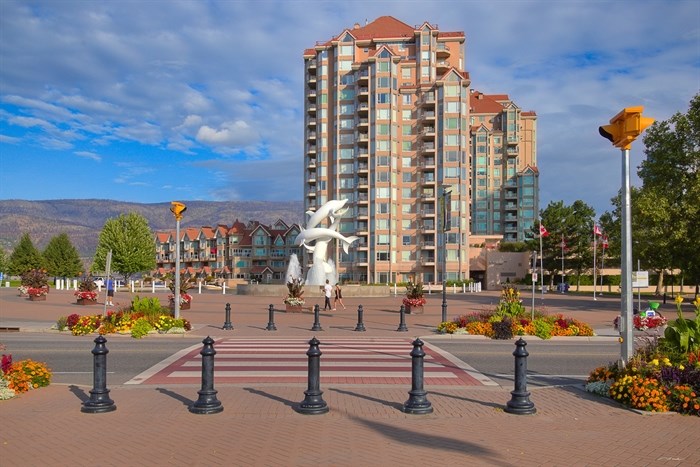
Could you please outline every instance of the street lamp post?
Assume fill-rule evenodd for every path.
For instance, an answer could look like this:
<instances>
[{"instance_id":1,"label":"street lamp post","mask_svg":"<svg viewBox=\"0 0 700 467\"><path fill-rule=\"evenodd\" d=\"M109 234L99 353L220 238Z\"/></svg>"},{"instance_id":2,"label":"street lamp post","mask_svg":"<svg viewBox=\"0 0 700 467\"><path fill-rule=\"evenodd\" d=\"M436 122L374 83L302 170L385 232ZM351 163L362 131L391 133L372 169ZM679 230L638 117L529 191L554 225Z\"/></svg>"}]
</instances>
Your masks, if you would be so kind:
<instances>
[{"instance_id":1,"label":"street lamp post","mask_svg":"<svg viewBox=\"0 0 700 467\"><path fill-rule=\"evenodd\" d=\"M447 233L451 228L450 201L450 195L453 187L447 186L443 186L441 201L442 225L441 227L443 259L442 264L442 307L441 322L446 322L447 320L446 279L447 269Z\"/></svg>"},{"instance_id":2,"label":"street lamp post","mask_svg":"<svg viewBox=\"0 0 700 467\"><path fill-rule=\"evenodd\" d=\"M176 220L176 264L174 295L173 299L174 303L174 318L179 320L180 316L180 241L180 222L187 207L182 203L176 201L172 201L170 209Z\"/></svg>"},{"instance_id":3,"label":"street lamp post","mask_svg":"<svg viewBox=\"0 0 700 467\"><path fill-rule=\"evenodd\" d=\"M633 355L633 318L632 309L633 301L631 272L632 271L631 210L629 152L632 142L640 135L643 130L653 123L654 119L642 116L643 106L625 108L610 120L610 124L599 127L600 135L612 142L613 146L620 148L622 153L621 178L622 189L621 202L621 257L621 312L620 319L621 365L626 366Z\"/></svg>"}]
</instances>

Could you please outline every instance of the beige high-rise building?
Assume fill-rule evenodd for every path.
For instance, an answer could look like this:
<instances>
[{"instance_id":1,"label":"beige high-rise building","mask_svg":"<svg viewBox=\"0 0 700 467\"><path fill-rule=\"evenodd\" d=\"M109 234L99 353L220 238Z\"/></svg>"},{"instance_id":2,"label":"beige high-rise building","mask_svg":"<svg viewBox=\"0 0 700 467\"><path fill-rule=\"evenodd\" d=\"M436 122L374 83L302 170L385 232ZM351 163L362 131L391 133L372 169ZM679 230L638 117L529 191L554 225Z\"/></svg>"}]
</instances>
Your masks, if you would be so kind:
<instances>
[{"instance_id":1,"label":"beige high-rise building","mask_svg":"<svg viewBox=\"0 0 700 467\"><path fill-rule=\"evenodd\" d=\"M331 199L348 199L351 209L339 225L339 232L360 237L347 254L337 248L333 255L340 280L376 283L399 282L415 279L428 283L469 277L469 254L470 210L473 202L470 136L475 130L471 115L472 94L469 75L465 70L465 36L463 32L443 31L427 22L414 28L388 15L362 26L358 24L304 52L305 104L304 202L306 210L314 210ZM443 219L443 199L447 216Z\"/></svg>"}]
</instances>

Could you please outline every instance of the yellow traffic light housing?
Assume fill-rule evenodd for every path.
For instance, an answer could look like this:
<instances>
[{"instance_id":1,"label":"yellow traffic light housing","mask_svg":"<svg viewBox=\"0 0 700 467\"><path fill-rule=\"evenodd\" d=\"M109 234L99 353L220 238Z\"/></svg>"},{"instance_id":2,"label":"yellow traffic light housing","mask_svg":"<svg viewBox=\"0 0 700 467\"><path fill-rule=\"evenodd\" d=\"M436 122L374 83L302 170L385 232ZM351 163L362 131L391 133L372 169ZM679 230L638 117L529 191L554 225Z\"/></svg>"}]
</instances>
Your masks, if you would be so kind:
<instances>
[{"instance_id":1,"label":"yellow traffic light housing","mask_svg":"<svg viewBox=\"0 0 700 467\"><path fill-rule=\"evenodd\" d=\"M610 124L599 127L599 131L600 135L612 142L613 146L623 149L630 149L633 141L649 126L656 121L652 118L642 116L643 106L625 108L610 120Z\"/></svg>"},{"instance_id":2,"label":"yellow traffic light housing","mask_svg":"<svg viewBox=\"0 0 700 467\"><path fill-rule=\"evenodd\" d=\"M170 209L173 214L178 221L182 219L182 214L186 211L187 207L183 203L175 201L171 202L171 207Z\"/></svg>"}]
</instances>

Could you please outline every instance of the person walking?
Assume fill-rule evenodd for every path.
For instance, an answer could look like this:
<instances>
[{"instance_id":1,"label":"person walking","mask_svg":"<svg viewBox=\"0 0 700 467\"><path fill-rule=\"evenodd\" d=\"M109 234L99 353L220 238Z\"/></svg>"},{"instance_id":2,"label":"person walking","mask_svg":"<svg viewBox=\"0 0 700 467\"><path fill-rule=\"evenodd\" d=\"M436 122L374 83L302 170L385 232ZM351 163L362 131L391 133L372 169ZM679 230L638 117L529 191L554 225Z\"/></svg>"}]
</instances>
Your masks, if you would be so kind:
<instances>
[{"instance_id":1,"label":"person walking","mask_svg":"<svg viewBox=\"0 0 700 467\"><path fill-rule=\"evenodd\" d=\"M330 298L331 300L331 295L333 288L329 283L329 280L327 279L323 288L325 296L324 311L333 309L332 308L331 303Z\"/></svg>"},{"instance_id":2,"label":"person walking","mask_svg":"<svg viewBox=\"0 0 700 467\"><path fill-rule=\"evenodd\" d=\"M333 306L333 310L336 310L337 304L338 302L344 308L342 309L346 309L346 308L342 300L342 290L338 284L336 284L335 289L335 296Z\"/></svg>"},{"instance_id":3,"label":"person walking","mask_svg":"<svg viewBox=\"0 0 700 467\"><path fill-rule=\"evenodd\" d=\"M106 305L110 306L114 306L113 302L115 289L114 288L114 281L112 278L108 278L106 282L107 292L107 301Z\"/></svg>"}]
</instances>

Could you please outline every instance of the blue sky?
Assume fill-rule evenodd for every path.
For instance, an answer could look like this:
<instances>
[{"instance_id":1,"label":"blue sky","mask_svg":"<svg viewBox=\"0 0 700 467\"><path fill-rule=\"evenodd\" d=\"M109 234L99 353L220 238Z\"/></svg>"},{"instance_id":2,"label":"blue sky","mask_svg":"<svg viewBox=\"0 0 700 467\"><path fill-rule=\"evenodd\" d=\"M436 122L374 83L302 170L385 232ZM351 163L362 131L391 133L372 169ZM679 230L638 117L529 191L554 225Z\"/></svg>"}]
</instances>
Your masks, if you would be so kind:
<instances>
[{"instance_id":1,"label":"blue sky","mask_svg":"<svg viewBox=\"0 0 700 467\"><path fill-rule=\"evenodd\" d=\"M0 199L104 198L140 202L180 200L302 200L303 50L358 24L388 14L412 26L428 21L446 31L466 32L466 63L475 91L510 95L519 107L538 113L538 159L542 208L551 200L584 200L602 214L620 186L620 154L596 130L624 107L643 105L647 115L663 121L677 112L686 112L691 99L700 89L700 2L694 1L415 1L328 2L314 1L30 1L0 0ZM631 152L631 167L636 168L643 158L643 144L638 140Z\"/></svg>"}]
</instances>

